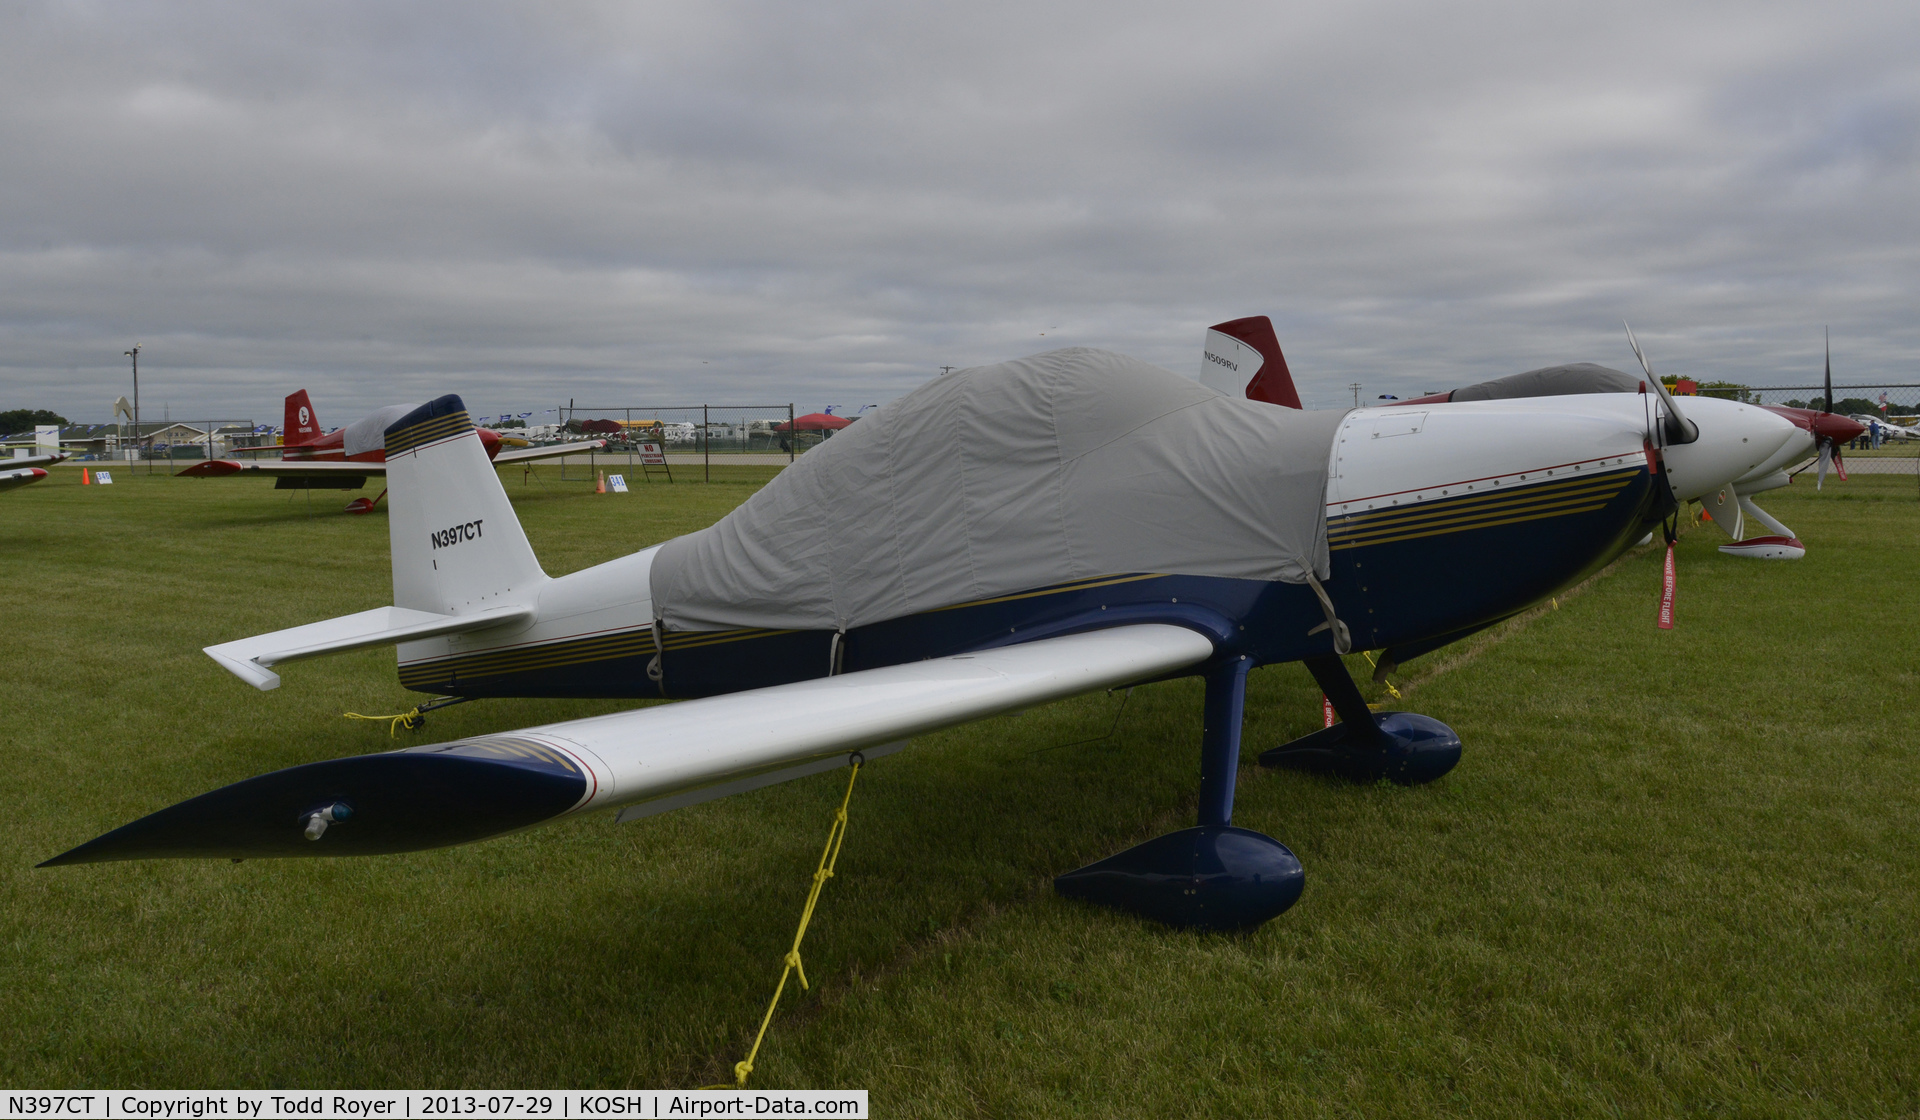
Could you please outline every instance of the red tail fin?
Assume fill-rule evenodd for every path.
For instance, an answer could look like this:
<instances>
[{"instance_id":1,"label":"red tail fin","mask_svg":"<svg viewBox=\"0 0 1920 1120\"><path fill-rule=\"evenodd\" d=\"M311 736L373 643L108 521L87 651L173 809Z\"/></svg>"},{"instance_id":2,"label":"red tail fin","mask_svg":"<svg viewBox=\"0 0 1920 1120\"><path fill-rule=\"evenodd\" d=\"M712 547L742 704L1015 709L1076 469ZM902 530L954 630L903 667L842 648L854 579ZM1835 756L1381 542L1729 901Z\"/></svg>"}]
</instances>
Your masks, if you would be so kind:
<instances>
[{"instance_id":1,"label":"red tail fin","mask_svg":"<svg viewBox=\"0 0 1920 1120\"><path fill-rule=\"evenodd\" d=\"M318 439L322 431L306 390L301 389L286 397L283 428L283 444L294 445L310 443Z\"/></svg>"},{"instance_id":2,"label":"red tail fin","mask_svg":"<svg viewBox=\"0 0 1920 1120\"><path fill-rule=\"evenodd\" d=\"M1204 349L1202 382L1236 395L1242 392L1249 399L1299 409L1302 405L1269 317L1254 316L1221 323L1209 328Z\"/></svg>"}]
</instances>

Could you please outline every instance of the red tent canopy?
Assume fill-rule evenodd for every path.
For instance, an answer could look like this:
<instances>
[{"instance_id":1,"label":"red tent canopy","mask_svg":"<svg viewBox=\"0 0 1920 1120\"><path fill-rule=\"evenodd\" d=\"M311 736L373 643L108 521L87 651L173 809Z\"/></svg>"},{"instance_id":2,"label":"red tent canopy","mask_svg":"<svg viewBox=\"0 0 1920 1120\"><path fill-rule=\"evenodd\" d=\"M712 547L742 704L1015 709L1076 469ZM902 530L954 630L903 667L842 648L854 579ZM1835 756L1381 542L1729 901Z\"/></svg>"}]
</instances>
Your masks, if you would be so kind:
<instances>
[{"instance_id":1,"label":"red tent canopy","mask_svg":"<svg viewBox=\"0 0 1920 1120\"><path fill-rule=\"evenodd\" d=\"M783 422L773 426L773 430L778 431L798 430L805 431L839 430L849 425L853 420L822 413L815 413L798 417L790 424Z\"/></svg>"}]
</instances>

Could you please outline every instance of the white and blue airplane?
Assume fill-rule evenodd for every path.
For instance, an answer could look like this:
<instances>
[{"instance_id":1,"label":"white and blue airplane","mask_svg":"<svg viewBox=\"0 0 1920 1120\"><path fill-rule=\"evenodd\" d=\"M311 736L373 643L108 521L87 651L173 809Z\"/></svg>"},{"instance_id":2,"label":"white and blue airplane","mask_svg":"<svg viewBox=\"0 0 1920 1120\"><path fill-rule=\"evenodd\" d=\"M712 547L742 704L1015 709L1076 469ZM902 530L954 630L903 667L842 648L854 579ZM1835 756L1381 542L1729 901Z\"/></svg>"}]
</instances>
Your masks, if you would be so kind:
<instances>
[{"instance_id":1,"label":"white and blue airplane","mask_svg":"<svg viewBox=\"0 0 1920 1120\"><path fill-rule=\"evenodd\" d=\"M1264 440L1310 485L1307 531L1319 559L1288 579L1209 574L1185 555L1243 554L1257 568L1269 527L1231 514L1259 499L1269 463L1209 434L1167 449L1166 470L1093 471L1099 455L1137 450L1149 424L1085 442L1086 453L1033 448L1094 498L1036 516L1008 514L963 557L911 555L958 516L995 517L1032 494L970 491L959 460L915 459L921 507L945 512L903 520L831 578L878 580L928 564L987 565L1072 521L1072 533L1155 544L1157 560L1017 585L923 594L910 610L825 624L790 625L784 602L745 595L716 622L671 624L660 598L662 554L688 537L557 578L543 572L458 396L443 396L398 418L385 430L394 605L207 648L213 660L258 689L277 688L284 664L347 650L394 645L404 686L451 699L515 696L674 698L678 703L301 766L251 778L151 814L47 861L43 866L144 858L261 858L395 853L471 842L576 814L615 809L622 821L774 783L896 749L912 736L1094 690L1191 675L1205 680L1198 823L1057 878L1058 891L1180 926L1247 929L1280 914L1300 896L1304 872L1284 844L1231 823L1246 677L1255 666L1301 660L1330 699L1342 722L1260 755L1261 763L1412 784L1436 779L1457 764L1461 742L1443 723L1409 712L1370 712L1339 655L1370 648L1391 666L1498 622L1596 570L1677 509L1672 477L1740 477L1773 453L1787 424L1765 413L1683 418L1663 392L1621 394L1309 413L1205 389L1180 376L1132 362L1139 391L1226 417L1248 445ZM1012 369L1042 369L1055 378L1124 360L1097 350L1063 352L957 372L875 410L842 437L813 450L694 544L731 540L742 581L795 559L751 529L782 503L839 493L878 502L908 474L871 471L873 449L931 416L928 395L990 389ZM1226 509L1204 542L1160 529L1198 505ZM992 434L998 419L948 411L942 424ZM1133 407L1093 395L1084 413Z\"/></svg>"}]
</instances>

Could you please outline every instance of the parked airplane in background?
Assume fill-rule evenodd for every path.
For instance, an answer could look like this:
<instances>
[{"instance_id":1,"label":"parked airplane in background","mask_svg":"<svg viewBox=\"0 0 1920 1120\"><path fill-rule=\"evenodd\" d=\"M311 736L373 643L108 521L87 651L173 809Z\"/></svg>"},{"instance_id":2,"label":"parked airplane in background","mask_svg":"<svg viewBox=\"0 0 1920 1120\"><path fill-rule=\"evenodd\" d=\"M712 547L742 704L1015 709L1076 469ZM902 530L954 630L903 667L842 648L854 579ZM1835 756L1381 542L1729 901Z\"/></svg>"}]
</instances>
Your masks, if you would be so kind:
<instances>
[{"instance_id":1,"label":"parked airplane in background","mask_svg":"<svg viewBox=\"0 0 1920 1120\"><path fill-rule=\"evenodd\" d=\"M48 472L42 468L62 461L70 457L66 452L53 451L39 454L19 455L6 459L0 459L0 491L18 488L41 480L47 477Z\"/></svg>"},{"instance_id":2,"label":"parked airplane in background","mask_svg":"<svg viewBox=\"0 0 1920 1120\"><path fill-rule=\"evenodd\" d=\"M1096 689L1191 675L1205 680L1198 823L1058 878L1057 890L1177 925L1241 929L1269 920L1297 899L1304 877L1293 854L1272 838L1230 824L1247 671L1259 665L1303 660L1343 722L1262 754L1260 762L1412 784L1441 776L1459 760L1460 741L1443 723L1411 713L1371 713L1339 657L1352 649L1381 649L1388 665L1439 647L1519 611L1603 564L1676 508L1662 476L1674 429L1660 400L1613 394L1582 402L1488 401L1420 412L1375 408L1300 413L1218 393L1121 355L1078 348L950 374L872 412L706 530L556 579L543 573L458 396L445 396L393 419L383 432L391 488L392 606L207 648L214 660L258 689L277 687L283 662L396 643L403 685L448 696L683 697L685 702L275 771L161 810L48 861L378 854L470 842L574 813L621 806L624 820L798 776L893 748L914 735ZM1708 424L1684 448L1699 463L1747 461L1741 430Z\"/></svg>"},{"instance_id":3,"label":"parked airplane in background","mask_svg":"<svg viewBox=\"0 0 1920 1120\"><path fill-rule=\"evenodd\" d=\"M323 428L304 388L286 397L282 444L236 449L236 453L281 453L279 460L203 460L178 472L181 477L222 477L243 474L277 477L276 489L361 489L369 478L386 476L385 427L418 405L389 406L329 433ZM474 429L487 456L496 466L529 462L604 448L605 440L590 440L543 447L503 448L508 441L489 428ZM346 513L369 513L386 493L385 489L372 499L358 498L346 505Z\"/></svg>"},{"instance_id":4,"label":"parked airplane in background","mask_svg":"<svg viewBox=\"0 0 1920 1120\"><path fill-rule=\"evenodd\" d=\"M1832 413L1779 406L1757 406L1711 397L1687 396L1684 411L1655 376L1629 328L1629 343L1643 368L1643 377L1590 363L1548 367L1436 394L1392 402L1384 407L1413 409L1495 400L1558 398L1565 400L1597 394L1636 393L1656 398L1667 419L1669 444L1665 449L1666 478L1677 502L1699 501L1735 542L1720 548L1725 553L1761 558L1800 558L1806 548L1791 531L1752 502L1752 495L1790 484L1789 469L1817 455L1821 483L1829 462L1839 465L1839 446L1861 432L1857 423ZM1230 378L1240 378L1247 396L1279 403L1298 399L1266 316L1221 323L1208 331L1200 379L1227 392ZM1703 426L1737 440L1749 454L1728 460L1694 451L1688 433ZM1745 518L1750 516L1777 534L1743 539ZM1832 400L1830 360L1827 373L1827 399ZM1244 380L1243 370L1255 370L1253 380Z\"/></svg>"},{"instance_id":5,"label":"parked airplane in background","mask_svg":"<svg viewBox=\"0 0 1920 1120\"><path fill-rule=\"evenodd\" d=\"M1889 439L1920 439L1920 428L1894 422L1889 419L1869 414L1852 414L1847 418L1861 425L1866 430L1865 434L1871 435L1876 425L1882 440Z\"/></svg>"}]
</instances>

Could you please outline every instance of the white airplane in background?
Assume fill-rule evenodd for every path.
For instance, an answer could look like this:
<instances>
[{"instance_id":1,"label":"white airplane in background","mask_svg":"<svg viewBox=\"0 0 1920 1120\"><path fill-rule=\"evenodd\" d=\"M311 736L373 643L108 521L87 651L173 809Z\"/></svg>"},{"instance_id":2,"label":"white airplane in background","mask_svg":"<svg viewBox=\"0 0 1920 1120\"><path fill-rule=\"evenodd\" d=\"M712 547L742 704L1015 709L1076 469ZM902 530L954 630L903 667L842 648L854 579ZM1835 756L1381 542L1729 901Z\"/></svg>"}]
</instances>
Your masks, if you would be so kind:
<instances>
[{"instance_id":1,"label":"white airplane in background","mask_svg":"<svg viewBox=\"0 0 1920 1120\"><path fill-rule=\"evenodd\" d=\"M1878 427L1882 439L1920 439L1920 428L1897 423L1885 418L1868 414L1852 414L1848 418L1861 425L1871 434L1874 426Z\"/></svg>"},{"instance_id":2,"label":"white airplane in background","mask_svg":"<svg viewBox=\"0 0 1920 1120\"><path fill-rule=\"evenodd\" d=\"M277 687L285 663L368 646L397 645L401 683L440 696L672 697L683 702L300 766L252 778L154 813L47 861L367 855L467 843L573 814L615 808L627 820L884 753L911 736L1093 690L1191 675L1205 680L1198 823L1057 878L1058 891L1183 927L1247 928L1271 919L1299 898L1304 872L1282 843L1230 824L1247 672L1257 665L1304 661L1343 722L1262 754L1261 763L1413 784L1438 778L1459 760L1460 741L1443 723L1409 712L1370 712L1339 657L1352 649L1382 649L1389 664L1444 645L1521 610L1605 563L1676 508L1665 475L1677 450L1693 470L1731 478L1755 460L1754 438L1776 438L1778 418L1684 430L1666 398L1619 394L1555 401L1493 400L1418 411L1382 407L1308 413L1218 393L1169 372L1104 351L1073 349L952 373L882 407L803 458L712 528L556 578L543 573L459 397L447 395L393 419L384 430L394 605L209 647L211 658L258 689Z\"/></svg>"}]
</instances>

